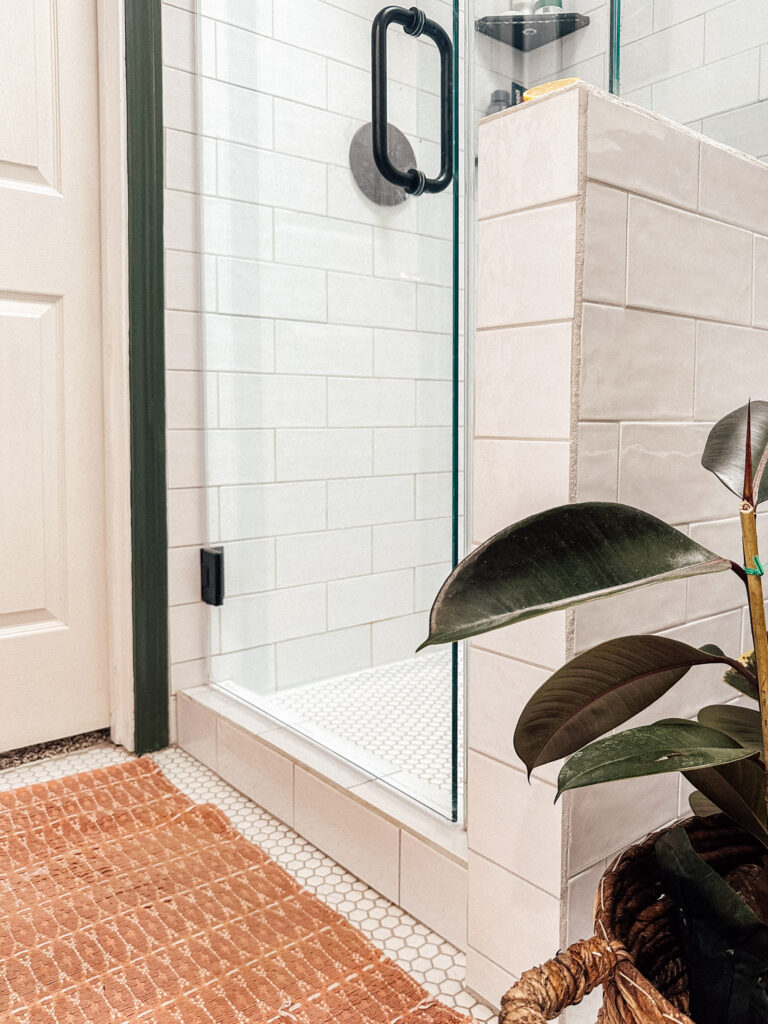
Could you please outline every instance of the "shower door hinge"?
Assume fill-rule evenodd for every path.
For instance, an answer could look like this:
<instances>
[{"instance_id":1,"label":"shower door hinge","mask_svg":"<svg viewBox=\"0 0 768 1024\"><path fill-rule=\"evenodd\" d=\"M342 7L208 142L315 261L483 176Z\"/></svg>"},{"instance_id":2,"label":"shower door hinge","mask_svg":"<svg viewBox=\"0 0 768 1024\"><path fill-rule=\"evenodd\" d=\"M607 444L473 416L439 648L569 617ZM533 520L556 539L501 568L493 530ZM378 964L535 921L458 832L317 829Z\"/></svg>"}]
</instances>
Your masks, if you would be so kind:
<instances>
[{"instance_id":1,"label":"shower door hinge","mask_svg":"<svg viewBox=\"0 0 768 1024\"><path fill-rule=\"evenodd\" d=\"M201 595L202 601L210 605L219 606L223 604L224 598L224 547L206 547L200 549L201 581Z\"/></svg>"}]
</instances>

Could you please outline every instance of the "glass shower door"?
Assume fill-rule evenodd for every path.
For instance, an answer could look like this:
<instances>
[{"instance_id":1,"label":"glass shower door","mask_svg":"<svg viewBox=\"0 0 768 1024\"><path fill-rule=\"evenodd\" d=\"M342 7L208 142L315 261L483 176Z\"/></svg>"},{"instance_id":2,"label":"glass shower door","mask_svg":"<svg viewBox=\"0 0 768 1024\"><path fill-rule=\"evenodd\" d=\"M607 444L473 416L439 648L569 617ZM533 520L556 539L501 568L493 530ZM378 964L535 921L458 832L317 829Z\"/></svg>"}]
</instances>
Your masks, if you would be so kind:
<instances>
[{"instance_id":1,"label":"glass shower door","mask_svg":"<svg viewBox=\"0 0 768 1024\"><path fill-rule=\"evenodd\" d=\"M422 0L420 15L405 11L380 18L376 67L372 70L372 27L381 5L364 0L260 0L250 4L208 3L200 20L200 152L203 236L207 491L209 499L209 544L224 549L225 598L211 610L210 680L447 817L457 818L459 774L458 657L449 649L414 654L427 632L428 608L459 551L458 197L452 167L457 157L455 90L445 99L447 69L453 73L457 11L445 0Z\"/></svg>"}]
</instances>

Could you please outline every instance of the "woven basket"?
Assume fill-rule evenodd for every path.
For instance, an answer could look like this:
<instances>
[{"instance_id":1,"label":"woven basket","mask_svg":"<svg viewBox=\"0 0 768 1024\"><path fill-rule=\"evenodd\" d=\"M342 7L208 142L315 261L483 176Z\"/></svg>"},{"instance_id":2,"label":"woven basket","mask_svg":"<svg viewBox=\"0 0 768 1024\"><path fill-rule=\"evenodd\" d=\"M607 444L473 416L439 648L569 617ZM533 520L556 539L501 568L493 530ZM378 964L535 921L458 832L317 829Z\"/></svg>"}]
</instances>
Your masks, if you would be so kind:
<instances>
[{"instance_id":1,"label":"woven basket","mask_svg":"<svg viewBox=\"0 0 768 1024\"><path fill-rule=\"evenodd\" d=\"M604 986L604 1000L597 1024L694 1024L687 1014L689 1007L686 972L670 906L663 894L653 848L662 831L622 853L603 877L595 900L595 937L577 943L545 964L527 972L503 997L499 1024L544 1024L581 1000L600 984ZM766 853L762 846L722 815L705 818L691 818L683 824L696 852L723 876L741 865L758 862Z\"/></svg>"}]
</instances>

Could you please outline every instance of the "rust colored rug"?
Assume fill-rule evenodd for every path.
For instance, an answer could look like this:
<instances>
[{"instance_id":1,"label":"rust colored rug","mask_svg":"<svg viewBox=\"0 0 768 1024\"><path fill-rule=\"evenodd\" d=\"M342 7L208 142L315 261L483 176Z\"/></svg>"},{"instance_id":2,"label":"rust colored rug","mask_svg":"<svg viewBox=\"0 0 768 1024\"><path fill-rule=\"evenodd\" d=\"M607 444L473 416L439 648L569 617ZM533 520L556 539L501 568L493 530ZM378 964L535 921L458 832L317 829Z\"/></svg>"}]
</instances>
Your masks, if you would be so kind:
<instances>
[{"instance_id":1,"label":"rust colored rug","mask_svg":"<svg viewBox=\"0 0 768 1024\"><path fill-rule=\"evenodd\" d=\"M302 888L287 872L232 828L224 814L211 805L196 805L173 786L150 760L134 759L118 765L0 794L0 1020L5 1024L287 1024L457 1024L468 1019L437 1002L338 913Z\"/></svg>"}]
</instances>

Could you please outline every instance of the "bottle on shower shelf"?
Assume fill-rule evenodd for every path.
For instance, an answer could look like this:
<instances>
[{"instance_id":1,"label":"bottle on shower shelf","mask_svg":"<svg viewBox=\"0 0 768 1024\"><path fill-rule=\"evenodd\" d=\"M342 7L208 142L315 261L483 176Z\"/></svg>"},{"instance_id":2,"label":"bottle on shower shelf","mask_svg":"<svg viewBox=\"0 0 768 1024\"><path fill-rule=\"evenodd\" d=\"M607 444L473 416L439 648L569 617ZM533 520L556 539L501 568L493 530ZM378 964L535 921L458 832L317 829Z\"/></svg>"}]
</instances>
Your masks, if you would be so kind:
<instances>
[{"instance_id":1,"label":"bottle on shower shelf","mask_svg":"<svg viewBox=\"0 0 768 1024\"><path fill-rule=\"evenodd\" d=\"M563 13L563 4L562 0L535 0L534 11L537 15L554 15Z\"/></svg>"},{"instance_id":2,"label":"bottle on shower shelf","mask_svg":"<svg viewBox=\"0 0 768 1024\"><path fill-rule=\"evenodd\" d=\"M512 104L510 92L506 90L497 90L492 92L491 97L491 101L486 111L486 116L494 114L506 109Z\"/></svg>"}]
</instances>

